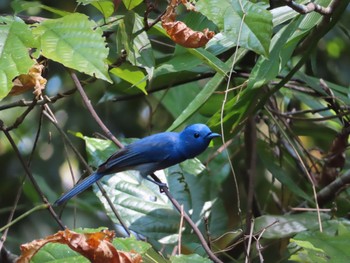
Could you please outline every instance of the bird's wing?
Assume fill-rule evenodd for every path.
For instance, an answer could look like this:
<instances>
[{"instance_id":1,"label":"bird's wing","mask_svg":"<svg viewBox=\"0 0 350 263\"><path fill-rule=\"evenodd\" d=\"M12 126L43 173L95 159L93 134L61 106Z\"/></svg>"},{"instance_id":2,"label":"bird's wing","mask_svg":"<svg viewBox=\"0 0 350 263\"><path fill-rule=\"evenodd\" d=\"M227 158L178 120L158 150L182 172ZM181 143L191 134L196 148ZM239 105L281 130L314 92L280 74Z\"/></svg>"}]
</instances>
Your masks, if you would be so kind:
<instances>
[{"instance_id":1,"label":"bird's wing","mask_svg":"<svg viewBox=\"0 0 350 263\"><path fill-rule=\"evenodd\" d=\"M99 167L97 171L100 173L110 173L117 172L132 168L138 166L142 164L154 164L161 163L167 160L171 156L174 149L175 137L170 133L164 134L157 134L135 142L127 146L114 154L102 164Z\"/></svg>"}]
</instances>

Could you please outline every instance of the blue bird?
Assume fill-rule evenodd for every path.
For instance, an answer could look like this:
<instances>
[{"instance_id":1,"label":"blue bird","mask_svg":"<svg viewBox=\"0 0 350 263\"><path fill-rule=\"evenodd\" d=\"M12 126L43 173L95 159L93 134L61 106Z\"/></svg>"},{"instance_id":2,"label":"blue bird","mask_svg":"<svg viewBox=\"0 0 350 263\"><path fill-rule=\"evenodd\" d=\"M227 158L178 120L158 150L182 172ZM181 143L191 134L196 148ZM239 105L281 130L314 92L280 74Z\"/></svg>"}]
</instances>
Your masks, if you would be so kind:
<instances>
[{"instance_id":1,"label":"blue bird","mask_svg":"<svg viewBox=\"0 0 350 263\"><path fill-rule=\"evenodd\" d=\"M194 157L200 154L206 149L213 138L222 136L219 133L213 133L205 124L194 124L186 127L181 133L173 132L165 132L152 135L139 140L126 146L109 157L105 162L101 164L95 172L86 178L60 197L54 204L58 206L84 191L91 185L106 175L127 170L135 170L139 171L142 177L158 185L162 185L161 183L150 179L147 176L158 170L164 169Z\"/></svg>"}]
</instances>

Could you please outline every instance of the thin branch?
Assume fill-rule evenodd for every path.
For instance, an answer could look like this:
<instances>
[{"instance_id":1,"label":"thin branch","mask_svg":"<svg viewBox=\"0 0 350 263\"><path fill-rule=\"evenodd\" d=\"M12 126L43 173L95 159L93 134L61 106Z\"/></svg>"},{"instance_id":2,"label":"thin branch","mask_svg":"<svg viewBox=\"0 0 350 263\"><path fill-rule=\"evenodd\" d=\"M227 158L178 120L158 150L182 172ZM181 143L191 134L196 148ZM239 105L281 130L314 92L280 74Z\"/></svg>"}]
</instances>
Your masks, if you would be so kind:
<instances>
[{"instance_id":1,"label":"thin branch","mask_svg":"<svg viewBox=\"0 0 350 263\"><path fill-rule=\"evenodd\" d=\"M7 128L4 124L2 120L0 120L0 130L2 130L10 143L25 172L28 177L33 185L36 191L39 195L41 198L44 204L48 205L48 209L50 213L56 221L61 228L61 229L65 229L64 225L63 224L51 206L43 192L41 190L35 179L32 174L28 166L21 155L17 147L17 146L9 132L8 133Z\"/></svg>"},{"instance_id":2,"label":"thin branch","mask_svg":"<svg viewBox=\"0 0 350 263\"><path fill-rule=\"evenodd\" d=\"M58 93L57 95L50 97L44 96L42 99L38 100L37 100L35 105L43 105L49 103L53 103L62 98L64 98L75 93L76 92L76 88L74 88L62 93ZM1 105L0 107L0 111L16 107L27 107L32 105L34 101L27 101L23 99L4 105Z\"/></svg>"},{"instance_id":3,"label":"thin branch","mask_svg":"<svg viewBox=\"0 0 350 263\"><path fill-rule=\"evenodd\" d=\"M7 224L10 224L12 220L18 204L20 198L22 193L23 185L24 182L26 177L24 176L20 186L17 191L16 197L15 198L14 203L7 221ZM42 124L42 110L40 116L39 120L38 127L33 145L33 146L28 162L28 167L30 167L31 163L37 144L41 130ZM9 228L6 228L3 232L3 234L0 240L0 252L7 237L7 235Z\"/></svg>"},{"instance_id":4,"label":"thin branch","mask_svg":"<svg viewBox=\"0 0 350 263\"><path fill-rule=\"evenodd\" d=\"M145 0L146 8L143 19L144 19L144 30L147 31L150 29L161 20L162 16L165 14L166 10L163 11L152 23L148 23L148 18L149 14L153 11L158 11L155 7L153 3L152 4L149 0Z\"/></svg>"},{"instance_id":5,"label":"thin branch","mask_svg":"<svg viewBox=\"0 0 350 263\"><path fill-rule=\"evenodd\" d=\"M269 111L281 117L288 119L304 121L312 121L317 122L329 120L339 118L345 116L349 116L350 112L350 111L342 112L338 114L330 116L322 117L318 117L313 118L307 117L302 117L290 116L293 114L300 114L309 112L312 113L323 111L325 109L318 110L314 110L299 112L292 112L282 113L274 110L269 107L270 108L267 108ZM329 110L329 108L327 108L326 110Z\"/></svg>"},{"instance_id":6,"label":"thin branch","mask_svg":"<svg viewBox=\"0 0 350 263\"><path fill-rule=\"evenodd\" d=\"M217 263L222 263L222 261L218 258L216 256L211 250L208 245L206 240L205 239L197 226L188 215L185 210L184 212L183 210L183 217L186 221L191 227L199 239L203 247L210 259ZM177 201L171 194L168 189L167 186L160 186L161 190L161 192L164 192L168 198L180 214L181 214L181 206ZM153 174L149 175L153 178L157 178L156 174ZM158 177L158 182L159 180L160 182L162 181Z\"/></svg>"},{"instance_id":7,"label":"thin branch","mask_svg":"<svg viewBox=\"0 0 350 263\"><path fill-rule=\"evenodd\" d=\"M30 105L28 107L15 121L12 125L7 127L8 132L9 131L18 127L24 120L29 113L33 110L36 105L37 100L35 98Z\"/></svg>"},{"instance_id":8,"label":"thin branch","mask_svg":"<svg viewBox=\"0 0 350 263\"><path fill-rule=\"evenodd\" d=\"M319 203L320 207L324 205L328 202L332 201L341 191L346 189L350 183L350 170L348 170L342 175L336 179L317 193L317 199Z\"/></svg>"},{"instance_id":9,"label":"thin branch","mask_svg":"<svg viewBox=\"0 0 350 263\"><path fill-rule=\"evenodd\" d=\"M71 70L69 70L71 77L74 81L75 85L79 92L83 100L84 105L85 105L92 116L97 123L109 139L113 141L119 148L123 148L123 144L112 134L99 117L95 110L94 109L81 84L78 78L75 73Z\"/></svg>"},{"instance_id":10,"label":"thin branch","mask_svg":"<svg viewBox=\"0 0 350 263\"><path fill-rule=\"evenodd\" d=\"M324 7L318 4L311 2L305 5L299 4L292 0L284 0L285 4L297 12L301 14L309 14L307 13L315 12L319 13L323 15L327 15L331 14L332 10L332 8L328 7Z\"/></svg>"}]
</instances>

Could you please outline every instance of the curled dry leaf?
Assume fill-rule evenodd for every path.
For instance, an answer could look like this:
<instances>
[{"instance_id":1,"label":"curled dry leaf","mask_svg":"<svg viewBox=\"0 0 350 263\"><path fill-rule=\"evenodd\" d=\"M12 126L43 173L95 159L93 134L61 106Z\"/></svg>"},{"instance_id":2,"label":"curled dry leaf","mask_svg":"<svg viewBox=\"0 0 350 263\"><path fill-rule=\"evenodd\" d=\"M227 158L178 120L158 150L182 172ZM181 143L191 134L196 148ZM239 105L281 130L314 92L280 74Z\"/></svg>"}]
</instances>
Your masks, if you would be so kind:
<instances>
[{"instance_id":1,"label":"curled dry leaf","mask_svg":"<svg viewBox=\"0 0 350 263\"><path fill-rule=\"evenodd\" d=\"M13 86L9 94L10 95L18 95L27 91L34 88L33 95L34 93L37 99L41 96L42 92L46 85L47 81L46 79L42 77L42 72L44 68L44 65L36 63L29 70L28 74L22 74L17 77L13 80Z\"/></svg>"},{"instance_id":2,"label":"curled dry leaf","mask_svg":"<svg viewBox=\"0 0 350 263\"><path fill-rule=\"evenodd\" d=\"M176 10L177 5L181 2L185 5L188 10L195 11L195 7L190 3L186 0L171 0L171 1L166 10L165 14L161 17L162 26L174 42L188 48L196 48L204 46L215 34L213 31L209 31L209 29L204 29L203 32L195 31L190 28L184 23L180 21L176 21Z\"/></svg>"},{"instance_id":3,"label":"curled dry leaf","mask_svg":"<svg viewBox=\"0 0 350 263\"><path fill-rule=\"evenodd\" d=\"M46 244L51 242L54 243L59 243L68 245L71 249L79 253L87 258L92 262L99 263L135 263L142 262L142 257L136 253L119 251L113 246L112 242L114 235L114 231L104 230L100 232L90 233L79 233L66 229L64 231L60 231L55 234L39 240L35 240L27 244L21 245L22 254L16 263L28 263L34 255Z\"/></svg>"}]
</instances>

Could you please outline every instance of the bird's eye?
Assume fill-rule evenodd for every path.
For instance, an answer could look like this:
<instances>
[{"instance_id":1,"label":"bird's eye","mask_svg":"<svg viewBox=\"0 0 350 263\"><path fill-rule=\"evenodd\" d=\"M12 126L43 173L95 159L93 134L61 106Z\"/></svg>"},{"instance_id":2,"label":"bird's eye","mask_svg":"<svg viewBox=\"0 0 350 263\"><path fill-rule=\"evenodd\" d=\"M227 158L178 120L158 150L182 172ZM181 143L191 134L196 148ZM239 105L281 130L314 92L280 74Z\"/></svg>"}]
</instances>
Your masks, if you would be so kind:
<instances>
[{"instance_id":1,"label":"bird's eye","mask_svg":"<svg viewBox=\"0 0 350 263\"><path fill-rule=\"evenodd\" d=\"M199 133L195 133L194 136L194 138L198 138L200 136Z\"/></svg>"}]
</instances>

